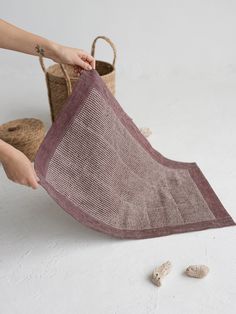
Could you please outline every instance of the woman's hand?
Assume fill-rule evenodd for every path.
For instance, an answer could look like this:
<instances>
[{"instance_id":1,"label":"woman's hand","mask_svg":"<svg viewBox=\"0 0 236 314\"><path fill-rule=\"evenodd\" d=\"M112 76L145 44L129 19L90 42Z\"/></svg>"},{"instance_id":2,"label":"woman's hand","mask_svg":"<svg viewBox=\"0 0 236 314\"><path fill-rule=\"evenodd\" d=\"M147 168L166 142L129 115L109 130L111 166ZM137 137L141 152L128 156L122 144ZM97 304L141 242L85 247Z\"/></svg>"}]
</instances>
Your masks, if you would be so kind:
<instances>
[{"instance_id":1,"label":"woman's hand","mask_svg":"<svg viewBox=\"0 0 236 314\"><path fill-rule=\"evenodd\" d=\"M58 63L70 64L75 66L76 72L78 72L82 69L90 70L91 69L95 69L95 59L88 53L81 49L64 46L55 42L20 28L1 19L0 20L0 48L8 49L17 51L33 55L38 55L38 51L35 49L37 45L41 47L44 51L44 57L49 58Z\"/></svg>"},{"instance_id":2,"label":"woman's hand","mask_svg":"<svg viewBox=\"0 0 236 314\"><path fill-rule=\"evenodd\" d=\"M1 142L0 145L1 144L0 148L1 148L0 160L2 164L6 174L8 178L14 182L31 187L35 190L38 186L39 179L37 176L33 167L33 165L30 161L23 153L12 146L6 143Z\"/></svg>"},{"instance_id":3,"label":"woman's hand","mask_svg":"<svg viewBox=\"0 0 236 314\"><path fill-rule=\"evenodd\" d=\"M69 64L74 65L78 72L82 69L88 70L95 69L95 58L85 51L81 49L68 47L60 45L57 44L54 49L55 52L54 55L50 58L54 61L58 63Z\"/></svg>"}]
</instances>

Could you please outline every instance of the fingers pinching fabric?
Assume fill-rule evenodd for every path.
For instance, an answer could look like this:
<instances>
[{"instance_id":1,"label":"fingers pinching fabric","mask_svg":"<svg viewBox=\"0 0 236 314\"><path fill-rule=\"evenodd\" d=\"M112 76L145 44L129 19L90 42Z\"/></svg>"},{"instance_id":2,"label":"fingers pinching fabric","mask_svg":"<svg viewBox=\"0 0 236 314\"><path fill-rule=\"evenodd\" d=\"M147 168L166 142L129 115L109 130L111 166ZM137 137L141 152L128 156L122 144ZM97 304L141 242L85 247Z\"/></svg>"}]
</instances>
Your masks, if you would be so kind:
<instances>
[{"instance_id":1,"label":"fingers pinching fabric","mask_svg":"<svg viewBox=\"0 0 236 314\"><path fill-rule=\"evenodd\" d=\"M95 230L120 238L126 238L139 239L163 236L173 234L236 225L222 204L198 166L195 162L184 162L172 160L165 157L155 149L141 132L110 91L95 69L87 71L82 71L69 97L45 137L36 155L34 167L40 179L40 183L48 193L63 209L81 223Z\"/></svg>"}]
</instances>

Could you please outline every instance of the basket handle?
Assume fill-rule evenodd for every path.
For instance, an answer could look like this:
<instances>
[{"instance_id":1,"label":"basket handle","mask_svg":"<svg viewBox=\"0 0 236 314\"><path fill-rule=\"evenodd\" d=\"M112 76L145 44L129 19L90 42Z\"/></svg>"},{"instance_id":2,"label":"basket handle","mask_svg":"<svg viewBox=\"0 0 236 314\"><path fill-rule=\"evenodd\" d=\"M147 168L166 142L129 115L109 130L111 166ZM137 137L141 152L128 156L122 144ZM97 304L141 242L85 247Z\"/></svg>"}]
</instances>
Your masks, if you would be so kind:
<instances>
[{"instance_id":1,"label":"basket handle","mask_svg":"<svg viewBox=\"0 0 236 314\"><path fill-rule=\"evenodd\" d=\"M67 93L69 97L72 92L72 87L71 83L70 78L63 64L59 63L59 65L61 69L65 79L67 88ZM43 57L43 53L41 49L36 50L38 51L39 55L39 61L42 69L45 74L45 76L47 72L45 67Z\"/></svg>"},{"instance_id":2,"label":"basket handle","mask_svg":"<svg viewBox=\"0 0 236 314\"><path fill-rule=\"evenodd\" d=\"M113 50L114 55L113 60L113 64L112 62L114 69L115 67L115 65L117 54L116 48L114 44L108 37L104 36L97 36L94 40L92 44L91 50L91 54L94 58L95 52L95 46L98 39L102 39L106 41L111 47Z\"/></svg>"}]
</instances>

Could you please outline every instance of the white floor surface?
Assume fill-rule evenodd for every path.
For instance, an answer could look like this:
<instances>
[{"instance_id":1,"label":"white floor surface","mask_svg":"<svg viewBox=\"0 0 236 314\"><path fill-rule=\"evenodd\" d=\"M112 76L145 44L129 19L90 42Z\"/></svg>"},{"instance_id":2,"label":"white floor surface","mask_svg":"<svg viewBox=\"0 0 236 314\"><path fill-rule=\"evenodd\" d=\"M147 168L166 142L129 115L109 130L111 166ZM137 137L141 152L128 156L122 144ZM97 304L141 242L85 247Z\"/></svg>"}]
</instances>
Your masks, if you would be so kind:
<instances>
[{"instance_id":1,"label":"white floor surface","mask_svg":"<svg viewBox=\"0 0 236 314\"><path fill-rule=\"evenodd\" d=\"M171 313L176 314L200 313L213 314L223 313L232 314L236 312L236 252L235 247L236 227L228 227L142 240L119 240L89 229L80 224L58 206L41 187L35 191L8 181L1 166L0 176L0 313L5 314L66 314L131 314ZM235 164L236 156L235 134L236 134L235 79L228 80L195 78L191 80L158 78L158 74L133 80L120 76L117 80L117 99L139 127L150 127L153 133L149 138L152 145L165 156L180 161L196 161L200 167L229 213L236 219L236 168ZM14 79L17 84L13 93L10 75L3 74L1 81L5 87L1 96L1 123L20 117L36 117L42 119L48 128L50 124L49 109L47 101L46 88L43 78L39 74L31 88L27 86L32 78L26 75L21 78L15 73ZM149 276L155 266L167 260L173 261L173 270L160 289L151 284ZM209 276L202 280L191 279L183 275L184 269L190 264L206 263L210 268Z\"/></svg>"}]
</instances>

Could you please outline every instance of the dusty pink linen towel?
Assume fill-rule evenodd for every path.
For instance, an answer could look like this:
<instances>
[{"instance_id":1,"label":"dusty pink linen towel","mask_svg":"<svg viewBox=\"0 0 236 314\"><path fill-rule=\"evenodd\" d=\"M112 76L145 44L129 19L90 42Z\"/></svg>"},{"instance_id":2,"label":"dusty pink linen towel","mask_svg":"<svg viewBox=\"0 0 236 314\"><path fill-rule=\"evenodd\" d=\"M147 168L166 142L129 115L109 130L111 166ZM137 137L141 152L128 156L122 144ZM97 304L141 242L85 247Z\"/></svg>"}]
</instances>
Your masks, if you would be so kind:
<instances>
[{"instance_id":1,"label":"dusty pink linen towel","mask_svg":"<svg viewBox=\"0 0 236 314\"><path fill-rule=\"evenodd\" d=\"M52 198L66 211L81 223L95 230L109 234L116 237L137 239L155 237L184 232L235 225L235 223L222 204L198 166L195 162L182 162L168 159L154 149L110 92L96 70L82 72L62 110L48 132L38 151L34 165L41 184Z\"/></svg>"}]
</instances>

